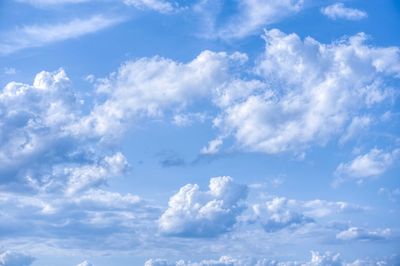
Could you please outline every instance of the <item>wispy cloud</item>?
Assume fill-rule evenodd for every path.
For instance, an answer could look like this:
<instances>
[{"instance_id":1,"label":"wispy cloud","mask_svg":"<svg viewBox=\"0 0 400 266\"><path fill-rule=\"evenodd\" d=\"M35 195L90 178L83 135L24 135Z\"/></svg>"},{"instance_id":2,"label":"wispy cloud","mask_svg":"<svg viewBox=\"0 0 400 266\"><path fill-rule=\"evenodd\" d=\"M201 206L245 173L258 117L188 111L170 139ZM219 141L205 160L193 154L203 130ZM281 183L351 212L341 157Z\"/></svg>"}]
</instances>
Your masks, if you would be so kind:
<instances>
[{"instance_id":1,"label":"wispy cloud","mask_svg":"<svg viewBox=\"0 0 400 266\"><path fill-rule=\"evenodd\" d=\"M35 47L39 47L47 44L78 37L101 30L121 22L125 19L118 17L106 17L102 15L95 15L88 19L75 19L65 23L37 25L29 25L16 28L14 31L8 32L3 32L0 36L2 36L0 43L0 54L10 54L26 48Z\"/></svg>"},{"instance_id":2,"label":"wispy cloud","mask_svg":"<svg viewBox=\"0 0 400 266\"><path fill-rule=\"evenodd\" d=\"M336 3L334 4L321 9L321 13L328 17L332 19L337 19L356 20L360 20L365 18L368 16L366 12L358 9L351 8L345 7L343 3Z\"/></svg>"}]
</instances>

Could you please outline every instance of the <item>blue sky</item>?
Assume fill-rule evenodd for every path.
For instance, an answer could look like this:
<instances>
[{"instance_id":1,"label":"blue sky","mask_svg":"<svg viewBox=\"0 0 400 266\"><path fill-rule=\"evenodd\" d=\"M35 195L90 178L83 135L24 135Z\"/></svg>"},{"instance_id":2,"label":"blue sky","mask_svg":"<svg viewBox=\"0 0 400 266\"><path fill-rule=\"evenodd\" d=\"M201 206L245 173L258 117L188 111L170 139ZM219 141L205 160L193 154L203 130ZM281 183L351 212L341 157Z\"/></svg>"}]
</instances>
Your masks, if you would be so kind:
<instances>
[{"instance_id":1,"label":"blue sky","mask_svg":"<svg viewBox=\"0 0 400 266\"><path fill-rule=\"evenodd\" d=\"M110 265L183 266L231 265L235 266L292 265L326 266L331 265L399 265L400 245L399 203L400 199L400 107L399 102L400 68L400 5L396 0L347 1L297 0L176 0L7 0L0 3L0 227L0 266L105 266Z\"/></svg>"}]
</instances>

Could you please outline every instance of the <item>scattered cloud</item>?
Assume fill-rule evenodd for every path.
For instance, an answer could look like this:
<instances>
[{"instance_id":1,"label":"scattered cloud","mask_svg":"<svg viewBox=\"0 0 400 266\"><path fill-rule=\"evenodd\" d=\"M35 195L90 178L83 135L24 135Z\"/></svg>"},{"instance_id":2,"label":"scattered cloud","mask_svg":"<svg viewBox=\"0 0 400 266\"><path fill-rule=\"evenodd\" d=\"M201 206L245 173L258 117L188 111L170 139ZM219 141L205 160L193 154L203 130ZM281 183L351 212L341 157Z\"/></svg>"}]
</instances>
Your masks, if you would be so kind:
<instances>
[{"instance_id":1,"label":"scattered cloud","mask_svg":"<svg viewBox=\"0 0 400 266\"><path fill-rule=\"evenodd\" d=\"M230 6L231 10L236 10L238 11L234 13L228 18L224 18L222 14L226 15L225 9L229 7L229 3L222 1L216 1L204 0L206 1L201 1L193 8L202 18L202 26L206 31L202 33L207 37L229 39L242 38L258 32L265 26L278 21L284 18L297 13L303 8L303 0L246 0L240 0L231 4L236 5L234 9Z\"/></svg>"},{"instance_id":2,"label":"scattered cloud","mask_svg":"<svg viewBox=\"0 0 400 266\"><path fill-rule=\"evenodd\" d=\"M174 262L170 262L163 259L150 259L145 262L144 266L346 266L377 265L393 265L398 262L398 257L394 257L382 259L358 259L352 262L348 262L341 259L339 253L327 252L322 253L314 251L311 251L311 259L308 261L281 261L264 258L235 258L231 256L222 256L218 259L207 259L196 262L181 260Z\"/></svg>"},{"instance_id":3,"label":"scattered cloud","mask_svg":"<svg viewBox=\"0 0 400 266\"><path fill-rule=\"evenodd\" d=\"M380 229L374 230L372 231L361 228L355 227L351 227L346 230L339 232L336 236L337 239L349 241L347 240L381 240L386 239L392 236L393 235L392 231L388 228L384 229Z\"/></svg>"},{"instance_id":4,"label":"scattered cloud","mask_svg":"<svg viewBox=\"0 0 400 266\"><path fill-rule=\"evenodd\" d=\"M7 75L12 75L16 74L17 70L16 72L16 69L11 67L11 68L6 67L5 69L4 67L4 74Z\"/></svg>"},{"instance_id":5,"label":"scattered cloud","mask_svg":"<svg viewBox=\"0 0 400 266\"><path fill-rule=\"evenodd\" d=\"M256 216L256 218L262 225L266 232L273 232L278 231L284 229L295 229L300 226L305 224L314 222L313 219L302 214L294 211L287 205L291 205L286 198L275 198L269 201L262 205L259 204L253 205L253 210Z\"/></svg>"},{"instance_id":6,"label":"scattered cloud","mask_svg":"<svg viewBox=\"0 0 400 266\"><path fill-rule=\"evenodd\" d=\"M0 266L28 266L32 264L35 259L33 257L20 253L9 251L4 251L6 252L0 253Z\"/></svg>"},{"instance_id":7,"label":"scattered cloud","mask_svg":"<svg viewBox=\"0 0 400 266\"><path fill-rule=\"evenodd\" d=\"M357 9L345 7L346 6L342 3L336 3L329 6L325 7L321 9L321 13L330 18L335 20L339 19L354 20L352 21L364 19L368 17L367 13L364 11Z\"/></svg>"},{"instance_id":8,"label":"scattered cloud","mask_svg":"<svg viewBox=\"0 0 400 266\"><path fill-rule=\"evenodd\" d=\"M172 1L162 0L123 0L123 1L126 5L133 6L136 8L141 9L148 9L160 12L161 13L170 13L178 9L180 9L179 8L176 3Z\"/></svg>"},{"instance_id":9,"label":"scattered cloud","mask_svg":"<svg viewBox=\"0 0 400 266\"><path fill-rule=\"evenodd\" d=\"M201 191L197 184L189 184L183 187L173 196L169 200L168 208L162 215L159 220L159 227L161 232L167 235L186 237L212 237L227 232L235 225L237 218L244 210L243 201L247 195L247 186L236 184L231 177L226 176L210 178L209 191Z\"/></svg>"},{"instance_id":10,"label":"scattered cloud","mask_svg":"<svg viewBox=\"0 0 400 266\"><path fill-rule=\"evenodd\" d=\"M379 176L383 174L392 166L394 162L398 159L400 150L396 149L388 152L375 148L365 154L359 155L354 159L347 163L341 163L337 168L334 174L338 177L336 179L333 184L338 184L344 181L349 180L355 180L360 183L369 178Z\"/></svg>"},{"instance_id":11,"label":"scattered cloud","mask_svg":"<svg viewBox=\"0 0 400 266\"><path fill-rule=\"evenodd\" d=\"M4 32L0 34L2 37L0 43L0 54L5 55L13 53L23 49L43 46L47 44L79 37L88 34L93 33L112 26L123 21L123 18L112 17L108 17L101 15L96 15L86 19L75 19L68 22L51 24L35 25L28 25L16 28L15 30L8 32Z\"/></svg>"}]
</instances>

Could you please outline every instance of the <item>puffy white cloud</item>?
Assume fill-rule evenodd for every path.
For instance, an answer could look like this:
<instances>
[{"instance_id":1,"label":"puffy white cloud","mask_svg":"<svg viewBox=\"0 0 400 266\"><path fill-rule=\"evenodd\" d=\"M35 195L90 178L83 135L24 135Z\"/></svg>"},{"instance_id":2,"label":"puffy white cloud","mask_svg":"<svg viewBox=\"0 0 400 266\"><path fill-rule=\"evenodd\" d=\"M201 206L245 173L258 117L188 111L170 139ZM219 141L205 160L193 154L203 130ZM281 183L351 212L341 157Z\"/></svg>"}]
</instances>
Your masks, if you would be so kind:
<instances>
[{"instance_id":1,"label":"puffy white cloud","mask_svg":"<svg viewBox=\"0 0 400 266\"><path fill-rule=\"evenodd\" d=\"M8 251L4 251L6 252L0 253L0 266L28 266L32 264L34 260L34 258L30 256L15 252Z\"/></svg>"},{"instance_id":2,"label":"puffy white cloud","mask_svg":"<svg viewBox=\"0 0 400 266\"><path fill-rule=\"evenodd\" d=\"M240 215L244 208L242 201L247 197L247 186L234 183L232 178L227 176L210 178L209 191L201 191L197 184L189 184L183 187L173 196L169 200L168 208L162 215L159 220L159 227L161 232L165 234L184 237L212 237L228 231L235 225L238 215Z\"/></svg>"},{"instance_id":3,"label":"puffy white cloud","mask_svg":"<svg viewBox=\"0 0 400 266\"><path fill-rule=\"evenodd\" d=\"M332 19L338 19L355 20L359 20L367 18L368 14L364 11L357 9L345 7L346 6L342 3L336 3L329 6L325 7L321 9L321 13L328 17Z\"/></svg>"},{"instance_id":4,"label":"puffy white cloud","mask_svg":"<svg viewBox=\"0 0 400 266\"><path fill-rule=\"evenodd\" d=\"M71 194L78 191L105 184L109 177L122 175L127 168L126 158L119 152L112 153L106 150L92 134L76 134L75 129L81 122L84 116L81 110L83 106L77 94L71 88L69 79L64 70L60 70L53 72L43 71L37 74L32 85L14 82L8 83L0 93L0 172L3 177L1 181L3 185L13 186L20 190L27 189L44 192L57 191L62 190Z\"/></svg>"},{"instance_id":5,"label":"puffy white cloud","mask_svg":"<svg viewBox=\"0 0 400 266\"><path fill-rule=\"evenodd\" d=\"M355 180L362 183L365 179L378 176L384 174L392 165L398 158L400 150L396 149L389 152L385 152L382 150L374 148L367 153L359 155L354 159L351 162L339 164L335 172L337 178L334 182L334 184L338 184L346 180Z\"/></svg>"},{"instance_id":6,"label":"puffy white cloud","mask_svg":"<svg viewBox=\"0 0 400 266\"><path fill-rule=\"evenodd\" d=\"M108 178L114 176L118 176L122 175L125 171L127 167L127 162L124 156L120 153L116 153L115 155L110 156L106 156L103 160L99 165L86 165L77 167L67 168L63 168L64 172L68 175L68 182L66 192L69 194L73 194L79 191L101 185L106 183Z\"/></svg>"},{"instance_id":7,"label":"puffy white cloud","mask_svg":"<svg viewBox=\"0 0 400 266\"><path fill-rule=\"evenodd\" d=\"M253 258L237 259L230 256L222 256L218 259L207 259L196 262L180 260L175 262L171 262L161 259L150 259L145 262L144 266L341 266L382 265L394 265L399 261L395 258L379 259L358 259L352 262L343 261L340 257L339 253L328 252L322 253L314 251L311 251L311 261L280 261L264 258L259 259Z\"/></svg>"},{"instance_id":8,"label":"puffy white cloud","mask_svg":"<svg viewBox=\"0 0 400 266\"><path fill-rule=\"evenodd\" d=\"M304 224L313 222L313 219L295 211L288 205L293 205L285 198L275 198L263 204L257 204L253 205L253 210L257 220L261 223L266 232L273 232L288 228L290 229L294 229Z\"/></svg>"},{"instance_id":9,"label":"puffy white cloud","mask_svg":"<svg viewBox=\"0 0 400 266\"><path fill-rule=\"evenodd\" d=\"M348 229L340 232L336 235L336 238L342 240L379 240L386 239L392 236L393 234L391 229L387 228L386 229L368 230L362 228L354 227L349 227Z\"/></svg>"},{"instance_id":10,"label":"puffy white cloud","mask_svg":"<svg viewBox=\"0 0 400 266\"><path fill-rule=\"evenodd\" d=\"M77 130L93 131L99 135L112 137L121 133L126 126L126 122L143 117L159 117L170 111L182 110L191 103L211 96L218 86L230 79L230 68L248 59L245 55L237 53L230 55L224 52L216 53L209 51L204 51L193 60L187 63L182 63L160 57L144 58L127 62L108 78L99 81L98 92L106 94L108 98L105 102L96 106L92 112Z\"/></svg>"},{"instance_id":11,"label":"puffy white cloud","mask_svg":"<svg viewBox=\"0 0 400 266\"><path fill-rule=\"evenodd\" d=\"M89 262L86 260L82 262L75 266L93 266L93 264Z\"/></svg>"},{"instance_id":12,"label":"puffy white cloud","mask_svg":"<svg viewBox=\"0 0 400 266\"><path fill-rule=\"evenodd\" d=\"M201 1L195 6L195 10L201 15L203 24L202 27L206 29L204 33L207 37L228 38L242 38L258 32L262 27L280 20L291 15L293 15L300 11L303 7L303 0L240 0L235 3L226 3L223 1L216 1L204 0L206 1ZM226 19L226 14L224 11L229 4L233 4L238 11ZM222 17L220 13L224 14Z\"/></svg>"},{"instance_id":13,"label":"puffy white cloud","mask_svg":"<svg viewBox=\"0 0 400 266\"><path fill-rule=\"evenodd\" d=\"M260 222L266 232L276 232L285 229L297 229L310 223L315 223L315 220L320 218L332 216L338 214L347 214L365 211L367 208L345 202L338 201L336 202L317 199L313 200L305 201L283 198L285 197L275 197L263 203L255 204L252 207L254 217L250 218L250 221Z\"/></svg>"},{"instance_id":14,"label":"puffy white cloud","mask_svg":"<svg viewBox=\"0 0 400 266\"><path fill-rule=\"evenodd\" d=\"M107 17L100 15L96 15L86 19L75 19L68 22L39 25L29 25L17 28L13 31L9 32L4 32L0 35L1 39L0 44L0 55L13 53L26 48L39 47L46 44L73 38L75 38L107 28L118 23L122 22L122 18L111 17Z\"/></svg>"},{"instance_id":15,"label":"puffy white cloud","mask_svg":"<svg viewBox=\"0 0 400 266\"><path fill-rule=\"evenodd\" d=\"M247 81L232 82L220 90L220 99L215 100L216 104L221 107L222 112L214 121L215 126L220 128L222 136L234 136L239 147L245 150L273 153L289 151L300 152L312 145L323 145L342 133L352 120L360 112L367 113L369 108L390 97L392 89L385 87L384 78L397 78L400 74L400 50L396 47L381 48L365 45L366 36L362 33L331 44L323 44L309 37L302 40L295 34L286 34L276 29L265 32L266 48L257 65L257 73L265 80L254 83ZM242 88L240 93L236 93L236 87Z\"/></svg>"}]
</instances>

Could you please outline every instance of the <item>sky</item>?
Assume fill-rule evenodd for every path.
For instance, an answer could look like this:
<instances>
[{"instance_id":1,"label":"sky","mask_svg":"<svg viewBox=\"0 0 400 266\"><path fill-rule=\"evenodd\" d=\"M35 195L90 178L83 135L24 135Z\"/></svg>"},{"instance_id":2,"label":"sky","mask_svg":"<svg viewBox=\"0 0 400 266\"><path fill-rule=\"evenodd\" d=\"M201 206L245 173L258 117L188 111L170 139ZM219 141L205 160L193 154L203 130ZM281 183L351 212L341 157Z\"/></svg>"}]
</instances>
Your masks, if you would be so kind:
<instances>
[{"instance_id":1,"label":"sky","mask_svg":"<svg viewBox=\"0 0 400 266\"><path fill-rule=\"evenodd\" d=\"M0 6L0 266L218 266L315 266L400 265L400 2L396 0L342 0L133 0L3 0Z\"/></svg>"}]
</instances>

